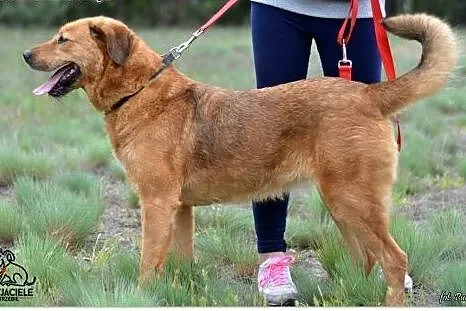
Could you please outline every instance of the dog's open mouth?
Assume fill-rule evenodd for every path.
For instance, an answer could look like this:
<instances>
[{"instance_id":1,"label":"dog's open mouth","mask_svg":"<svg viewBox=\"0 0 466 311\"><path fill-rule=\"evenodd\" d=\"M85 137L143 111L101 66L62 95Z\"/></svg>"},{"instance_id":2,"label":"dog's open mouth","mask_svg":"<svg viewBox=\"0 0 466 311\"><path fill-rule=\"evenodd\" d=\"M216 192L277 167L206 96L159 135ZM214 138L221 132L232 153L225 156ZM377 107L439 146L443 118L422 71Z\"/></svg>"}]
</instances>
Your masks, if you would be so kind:
<instances>
[{"instance_id":1,"label":"dog's open mouth","mask_svg":"<svg viewBox=\"0 0 466 311\"><path fill-rule=\"evenodd\" d=\"M74 82L79 78L81 74L79 66L74 63L68 63L57 69L52 73L47 81L32 91L36 95L41 95L48 94L54 97L62 96L69 92Z\"/></svg>"}]
</instances>

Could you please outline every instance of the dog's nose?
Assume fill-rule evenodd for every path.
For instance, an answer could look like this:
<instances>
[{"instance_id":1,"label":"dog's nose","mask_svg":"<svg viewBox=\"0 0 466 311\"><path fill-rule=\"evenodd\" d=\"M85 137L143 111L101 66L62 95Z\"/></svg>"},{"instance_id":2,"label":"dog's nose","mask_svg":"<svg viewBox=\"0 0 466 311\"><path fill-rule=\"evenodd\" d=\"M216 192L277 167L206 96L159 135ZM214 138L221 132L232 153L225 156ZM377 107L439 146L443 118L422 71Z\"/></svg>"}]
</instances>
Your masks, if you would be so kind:
<instances>
[{"instance_id":1,"label":"dog's nose","mask_svg":"<svg viewBox=\"0 0 466 311\"><path fill-rule=\"evenodd\" d=\"M23 57L26 62L29 63L30 59L31 61L32 55L32 51L28 49L29 50L25 50L23 53Z\"/></svg>"}]
</instances>

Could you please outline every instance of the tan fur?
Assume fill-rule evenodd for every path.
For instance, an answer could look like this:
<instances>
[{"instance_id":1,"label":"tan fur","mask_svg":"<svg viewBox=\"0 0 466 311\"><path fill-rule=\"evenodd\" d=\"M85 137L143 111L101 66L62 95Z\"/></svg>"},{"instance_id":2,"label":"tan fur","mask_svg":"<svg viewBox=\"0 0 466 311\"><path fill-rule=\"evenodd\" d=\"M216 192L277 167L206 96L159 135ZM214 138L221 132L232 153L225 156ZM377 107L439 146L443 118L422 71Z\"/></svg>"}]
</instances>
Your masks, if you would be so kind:
<instances>
[{"instance_id":1,"label":"tan fur","mask_svg":"<svg viewBox=\"0 0 466 311\"><path fill-rule=\"evenodd\" d=\"M437 19L426 15L406 15L385 20L385 25L395 34L422 41L424 54L421 64L414 70L394 81L370 85L333 78L325 78L295 82L265 89L236 92L195 82L171 67L149 83L150 76L161 67L161 57L122 23L109 18L101 17L82 19L65 25L58 32L73 41L58 46L53 39L33 49L32 67L41 70L51 70L71 60L81 67L82 75L74 87L84 89L97 110L105 112L105 126L115 153L126 169L130 181L134 184L141 198L142 231L141 280L147 279L153 271L162 269L171 243L184 255L193 256L193 225L192 206L220 202L239 202L279 195L300 182L312 181L319 189L331 213L347 242L354 257L363 260L368 274L376 261L381 264L388 284L387 305L403 304L403 282L407 267L407 258L388 232L388 209L398 158L390 116L413 101L433 93L442 86L455 63L454 39L449 27ZM110 112L110 107L121 98L133 93L143 86L147 86L118 110Z\"/></svg>"}]
</instances>

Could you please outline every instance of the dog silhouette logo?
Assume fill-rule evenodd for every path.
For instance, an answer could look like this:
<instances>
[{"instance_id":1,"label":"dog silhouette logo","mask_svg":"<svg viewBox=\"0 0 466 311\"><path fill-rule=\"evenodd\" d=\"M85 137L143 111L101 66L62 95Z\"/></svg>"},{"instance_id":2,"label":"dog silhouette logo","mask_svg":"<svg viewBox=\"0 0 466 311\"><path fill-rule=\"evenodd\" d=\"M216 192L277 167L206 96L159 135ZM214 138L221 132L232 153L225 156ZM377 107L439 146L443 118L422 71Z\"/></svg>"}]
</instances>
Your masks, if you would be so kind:
<instances>
[{"instance_id":1,"label":"dog silhouette logo","mask_svg":"<svg viewBox=\"0 0 466 311\"><path fill-rule=\"evenodd\" d=\"M20 287L24 287L33 285L36 281L36 276L29 280L29 276L25 268L18 264L14 262L16 258L13 252L9 250L0 248L0 286L4 286L11 287L9 286Z\"/></svg>"}]
</instances>

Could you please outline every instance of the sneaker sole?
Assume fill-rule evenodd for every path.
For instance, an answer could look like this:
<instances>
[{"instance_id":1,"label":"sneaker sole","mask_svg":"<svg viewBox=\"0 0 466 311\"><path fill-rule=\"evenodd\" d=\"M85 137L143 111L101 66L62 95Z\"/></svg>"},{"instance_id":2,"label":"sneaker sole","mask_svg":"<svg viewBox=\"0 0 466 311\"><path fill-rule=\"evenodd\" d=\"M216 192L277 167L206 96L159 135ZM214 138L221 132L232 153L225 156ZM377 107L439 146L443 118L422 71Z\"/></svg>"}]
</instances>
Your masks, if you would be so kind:
<instances>
[{"instance_id":1,"label":"sneaker sole","mask_svg":"<svg viewBox=\"0 0 466 311\"><path fill-rule=\"evenodd\" d=\"M286 306L292 306L292 307L296 306L296 299L289 299L287 300L281 304L267 303L267 306L275 307Z\"/></svg>"}]
</instances>

